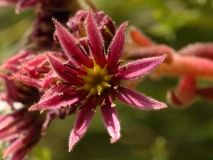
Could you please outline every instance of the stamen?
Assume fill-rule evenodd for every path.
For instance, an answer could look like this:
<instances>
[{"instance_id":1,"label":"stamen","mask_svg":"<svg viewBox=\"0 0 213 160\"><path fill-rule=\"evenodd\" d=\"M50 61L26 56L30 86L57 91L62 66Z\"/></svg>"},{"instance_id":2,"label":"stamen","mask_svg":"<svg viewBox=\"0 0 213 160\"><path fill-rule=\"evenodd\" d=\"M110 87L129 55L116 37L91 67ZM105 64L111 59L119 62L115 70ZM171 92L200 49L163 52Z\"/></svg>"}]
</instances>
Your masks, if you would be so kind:
<instances>
[{"instance_id":1,"label":"stamen","mask_svg":"<svg viewBox=\"0 0 213 160\"><path fill-rule=\"evenodd\" d=\"M112 86L108 83L103 81L101 84L103 86L107 88L107 87L111 87Z\"/></svg>"},{"instance_id":2,"label":"stamen","mask_svg":"<svg viewBox=\"0 0 213 160\"><path fill-rule=\"evenodd\" d=\"M63 96L65 94L62 92L58 94L60 95L58 96Z\"/></svg>"},{"instance_id":3,"label":"stamen","mask_svg":"<svg viewBox=\"0 0 213 160\"><path fill-rule=\"evenodd\" d=\"M103 89L101 85L97 85L96 89L97 88L98 95L100 95Z\"/></svg>"},{"instance_id":4,"label":"stamen","mask_svg":"<svg viewBox=\"0 0 213 160\"><path fill-rule=\"evenodd\" d=\"M112 76L113 75L105 75L103 78L104 81L110 81Z\"/></svg>"},{"instance_id":5,"label":"stamen","mask_svg":"<svg viewBox=\"0 0 213 160\"><path fill-rule=\"evenodd\" d=\"M118 85L117 85L113 87L115 90L118 88Z\"/></svg>"},{"instance_id":6,"label":"stamen","mask_svg":"<svg viewBox=\"0 0 213 160\"><path fill-rule=\"evenodd\" d=\"M96 113L96 110L93 108L90 110L95 113Z\"/></svg>"},{"instance_id":7,"label":"stamen","mask_svg":"<svg viewBox=\"0 0 213 160\"><path fill-rule=\"evenodd\" d=\"M116 104L112 103L111 104L112 109L114 107L116 107Z\"/></svg>"}]
</instances>

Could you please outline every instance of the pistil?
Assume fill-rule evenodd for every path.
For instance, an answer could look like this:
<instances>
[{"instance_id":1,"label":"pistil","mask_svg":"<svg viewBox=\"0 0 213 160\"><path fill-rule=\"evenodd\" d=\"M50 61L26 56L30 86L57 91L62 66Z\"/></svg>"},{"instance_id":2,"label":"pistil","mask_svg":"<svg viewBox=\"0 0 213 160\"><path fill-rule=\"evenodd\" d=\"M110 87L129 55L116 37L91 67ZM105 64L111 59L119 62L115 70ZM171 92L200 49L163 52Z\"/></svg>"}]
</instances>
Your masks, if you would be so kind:
<instances>
[{"instance_id":1,"label":"pistil","mask_svg":"<svg viewBox=\"0 0 213 160\"><path fill-rule=\"evenodd\" d=\"M111 87L110 83L112 75L109 75L107 70L106 68L106 64L102 69L94 60L94 64L93 68L88 68L84 66L83 67L87 73L87 75L79 75L78 77L82 78L86 84L76 89L79 90L83 89L89 92L87 96L87 98L92 95L101 95L101 92L102 94L104 90L110 87Z\"/></svg>"}]
</instances>

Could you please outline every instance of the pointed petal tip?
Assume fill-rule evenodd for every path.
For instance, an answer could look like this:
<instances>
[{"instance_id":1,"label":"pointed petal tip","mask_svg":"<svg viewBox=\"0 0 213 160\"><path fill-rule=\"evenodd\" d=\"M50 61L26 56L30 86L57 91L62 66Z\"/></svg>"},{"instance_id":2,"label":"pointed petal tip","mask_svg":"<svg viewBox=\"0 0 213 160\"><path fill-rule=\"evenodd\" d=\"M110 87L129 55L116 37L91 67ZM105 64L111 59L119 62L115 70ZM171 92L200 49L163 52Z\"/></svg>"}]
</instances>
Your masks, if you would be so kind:
<instances>
[{"instance_id":1,"label":"pointed petal tip","mask_svg":"<svg viewBox=\"0 0 213 160\"><path fill-rule=\"evenodd\" d=\"M52 57L50 54L51 53L46 53L47 58L50 63L51 63Z\"/></svg>"},{"instance_id":2,"label":"pointed petal tip","mask_svg":"<svg viewBox=\"0 0 213 160\"><path fill-rule=\"evenodd\" d=\"M118 33L118 31L125 32L126 28L128 24L128 21L127 21L123 23L119 26L119 27L117 31Z\"/></svg>"},{"instance_id":3,"label":"pointed petal tip","mask_svg":"<svg viewBox=\"0 0 213 160\"><path fill-rule=\"evenodd\" d=\"M120 124L115 107L113 107L113 103L110 101L112 100L111 97L107 97L109 98L105 100L105 105L101 106L101 112L103 121L106 127L111 138L110 141L111 143L115 143L120 137Z\"/></svg>"},{"instance_id":4,"label":"pointed petal tip","mask_svg":"<svg viewBox=\"0 0 213 160\"><path fill-rule=\"evenodd\" d=\"M160 62L162 62L166 59L167 55L168 54L163 54L165 55L157 56L163 60Z\"/></svg>"},{"instance_id":5,"label":"pointed petal tip","mask_svg":"<svg viewBox=\"0 0 213 160\"><path fill-rule=\"evenodd\" d=\"M164 54L160 56L158 56L164 58L165 59L167 55L168 54Z\"/></svg>"},{"instance_id":6,"label":"pointed petal tip","mask_svg":"<svg viewBox=\"0 0 213 160\"><path fill-rule=\"evenodd\" d=\"M56 18L52 17L52 20L54 24L58 24L59 23Z\"/></svg>"},{"instance_id":7,"label":"pointed petal tip","mask_svg":"<svg viewBox=\"0 0 213 160\"><path fill-rule=\"evenodd\" d=\"M57 33L57 30L61 28L61 27L65 28L57 19L53 18L52 19L52 20L55 26L56 30Z\"/></svg>"},{"instance_id":8,"label":"pointed petal tip","mask_svg":"<svg viewBox=\"0 0 213 160\"><path fill-rule=\"evenodd\" d=\"M129 22L127 21L123 23L122 23L120 27L125 28L126 28Z\"/></svg>"},{"instance_id":9,"label":"pointed petal tip","mask_svg":"<svg viewBox=\"0 0 213 160\"><path fill-rule=\"evenodd\" d=\"M52 21L55 22L57 20L53 17L52 16Z\"/></svg>"},{"instance_id":10,"label":"pointed petal tip","mask_svg":"<svg viewBox=\"0 0 213 160\"><path fill-rule=\"evenodd\" d=\"M91 11L89 11L87 17L86 16L85 27L86 31L88 40L89 40L90 48L91 54L94 59L99 66L104 67L105 63L106 60L105 55L103 51L104 41L100 31L98 28L97 22L94 16Z\"/></svg>"},{"instance_id":11,"label":"pointed petal tip","mask_svg":"<svg viewBox=\"0 0 213 160\"><path fill-rule=\"evenodd\" d=\"M92 11L90 9L86 17L85 24L86 24L92 20L93 20L93 18Z\"/></svg>"},{"instance_id":12,"label":"pointed petal tip","mask_svg":"<svg viewBox=\"0 0 213 160\"><path fill-rule=\"evenodd\" d=\"M55 58L51 55L49 54L51 53L46 53L47 58L49 62L52 66L54 66Z\"/></svg>"},{"instance_id":13,"label":"pointed petal tip","mask_svg":"<svg viewBox=\"0 0 213 160\"><path fill-rule=\"evenodd\" d=\"M75 122L74 127L71 132L70 135L69 142L68 147L69 145L69 151L71 151L74 145L83 137L89 126L93 117L94 113L94 112L90 110L97 108L96 107L98 102L96 98L95 100L95 97L90 97L82 106L82 108L79 113L77 117Z\"/></svg>"},{"instance_id":14,"label":"pointed petal tip","mask_svg":"<svg viewBox=\"0 0 213 160\"><path fill-rule=\"evenodd\" d=\"M92 10L90 9L89 8L88 13L86 18L89 18L87 17L91 18L92 16Z\"/></svg>"},{"instance_id":15,"label":"pointed petal tip","mask_svg":"<svg viewBox=\"0 0 213 160\"><path fill-rule=\"evenodd\" d=\"M120 138L120 133L117 134L113 137L111 137L110 142L110 143L114 143L118 141Z\"/></svg>"},{"instance_id":16,"label":"pointed petal tip","mask_svg":"<svg viewBox=\"0 0 213 160\"><path fill-rule=\"evenodd\" d=\"M143 58L132 62L130 62L124 65L120 68L119 72L117 72L115 76L118 77L123 80L127 80L136 79L141 77L149 73L158 67L165 59L167 55L163 55L159 56L151 57L147 58Z\"/></svg>"},{"instance_id":17,"label":"pointed petal tip","mask_svg":"<svg viewBox=\"0 0 213 160\"><path fill-rule=\"evenodd\" d=\"M153 99L149 97L146 97L152 99L150 104L148 105L152 106L147 108L150 108L146 110L158 110L163 109L168 107L167 104L164 103L157 100Z\"/></svg>"},{"instance_id":18,"label":"pointed petal tip","mask_svg":"<svg viewBox=\"0 0 213 160\"><path fill-rule=\"evenodd\" d=\"M58 20L53 17L52 20L54 24L56 29L57 29L59 25L62 25L57 21Z\"/></svg>"},{"instance_id":19,"label":"pointed petal tip","mask_svg":"<svg viewBox=\"0 0 213 160\"><path fill-rule=\"evenodd\" d=\"M155 56L147 58L148 59L155 59L157 65L159 65L166 59L167 55L168 54L162 54L164 55ZM156 67L157 67L157 66L156 65Z\"/></svg>"},{"instance_id":20,"label":"pointed petal tip","mask_svg":"<svg viewBox=\"0 0 213 160\"><path fill-rule=\"evenodd\" d=\"M72 130L70 135L69 144L68 143L69 149L68 150L70 153L73 149L73 148L78 141L80 140L81 136L75 133L74 130Z\"/></svg>"},{"instance_id":21,"label":"pointed petal tip","mask_svg":"<svg viewBox=\"0 0 213 160\"><path fill-rule=\"evenodd\" d=\"M39 110L37 107L33 106L29 108L28 111L34 111Z\"/></svg>"},{"instance_id":22,"label":"pointed petal tip","mask_svg":"<svg viewBox=\"0 0 213 160\"><path fill-rule=\"evenodd\" d=\"M115 36L114 36L112 41L109 47L110 51L109 52L107 63L107 69L112 72L109 74L113 74L114 71L117 70L117 65L116 65L121 58L122 57L125 41L125 31L128 24L128 22L124 22L126 23L121 24L119 28L117 30Z\"/></svg>"},{"instance_id":23,"label":"pointed petal tip","mask_svg":"<svg viewBox=\"0 0 213 160\"><path fill-rule=\"evenodd\" d=\"M127 31L126 30L126 28L129 22L127 21L123 23L122 23L118 29L118 31L121 30L123 32Z\"/></svg>"},{"instance_id":24,"label":"pointed petal tip","mask_svg":"<svg viewBox=\"0 0 213 160\"><path fill-rule=\"evenodd\" d=\"M154 106L154 109L157 110L169 107L164 103L162 102L158 102L158 104Z\"/></svg>"},{"instance_id":25,"label":"pointed petal tip","mask_svg":"<svg viewBox=\"0 0 213 160\"><path fill-rule=\"evenodd\" d=\"M123 102L135 108L137 108L143 110L156 110L161 109L167 107L167 105L165 103L157 101L157 100L151 98L144 95L140 93L125 87L119 87L119 93L115 92L114 93L117 99L122 101Z\"/></svg>"}]
</instances>

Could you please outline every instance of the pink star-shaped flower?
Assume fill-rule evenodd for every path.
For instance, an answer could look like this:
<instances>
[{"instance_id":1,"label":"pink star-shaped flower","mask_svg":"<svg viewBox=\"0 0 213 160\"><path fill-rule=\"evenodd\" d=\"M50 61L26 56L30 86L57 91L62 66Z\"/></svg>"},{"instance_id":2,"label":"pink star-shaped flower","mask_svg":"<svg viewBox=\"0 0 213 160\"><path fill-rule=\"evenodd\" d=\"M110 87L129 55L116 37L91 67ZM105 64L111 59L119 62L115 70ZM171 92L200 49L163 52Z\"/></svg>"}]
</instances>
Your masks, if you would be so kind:
<instances>
[{"instance_id":1,"label":"pink star-shaped flower","mask_svg":"<svg viewBox=\"0 0 213 160\"><path fill-rule=\"evenodd\" d=\"M77 40L68 30L55 20L54 21L56 29L56 36L68 59L62 59L51 52L46 53L49 63L57 77L51 84L42 97L39 102L31 107L30 110L36 110L57 109L63 106L66 107L76 107L79 112L73 129L71 132L69 142L69 151L71 151L73 147L80 139L84 134L89 126L98 105L100 107L104 123L111 137L111 143L116 142L120 137L120 125L116 111L116 105L112 102L117 99L133 107L144 110L154 110L166 107L166 105L123 86L123 81L126 81L138 78L150 72L155 68L164 60L165 56L146 58L122 65L120 61L125 41L125 30L128 23L123 23L118 29L111 43L107 49L103 38L91 11L89 11L86 17L85 26L87 37L82 39Z\"/></svg>"}]
</instances>

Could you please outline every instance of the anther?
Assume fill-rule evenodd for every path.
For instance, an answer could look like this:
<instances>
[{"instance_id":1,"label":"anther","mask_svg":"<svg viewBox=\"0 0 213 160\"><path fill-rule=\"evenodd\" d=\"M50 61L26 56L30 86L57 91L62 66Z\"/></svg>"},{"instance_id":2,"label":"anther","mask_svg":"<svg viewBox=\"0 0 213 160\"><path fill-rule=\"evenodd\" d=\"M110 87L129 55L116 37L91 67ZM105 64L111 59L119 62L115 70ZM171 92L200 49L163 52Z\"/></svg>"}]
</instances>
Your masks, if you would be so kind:
<instances>
[{"instance_id":1,"label":"anther","mask_svg":"<svg viewBox=\"0 0 213 160\"><path fill-rule=\"evenodd\" d=\"M68 64L64 64L64 67L68 67L74 69L78 68L77 67L73 65ZM74 56L74 55L73 54L73 56Z\"/></svg>"},{"instance_id":2,"label":"anther","mask_svg":"<svg viewBox=\"0 0 213 160\"><path fill-rule=\"evenodd\" d=\"M118 89L118 85L117 85L113 87L115 90Z\"/></svg>"},{"instance_id":3,"label":"anther","mask_svg":"<svg viewBox=\"0 0 213 160\"><path fill-rule=\"evenodd\" d=\"M123 60L119 60L118 62L118 66L121 66L122 65L124 61Z\"/></svg>"},{"instance_id":4,"label":"anther","mask_svg":"<svg viewBox=\"0 0 213 160\"><path fill-rule=\"evenodd\" d=\"M110 46L109 48L108 46L107 53L108 54L109 54L111 50Z\"/></svg>"},{"instance_id":5,"label":"anther","mask_svg":"<svg viewBox=\"0 0 213 160\"><path fill-rule=\"evenodd\" d=\"M111 103L111 107L114 108L116 105L117 104Z\"/></svg>"},{"instance_id":6,"label":"anther","mask_svg":"<svg viewBox=\"0 0 213 160\"><path fill-rule=\"evenodd\" d=\"M102 106L106 105L105 100L103 100L101 104L101 106Z\"/></svg>"},{"instance_id":7,"label":"anther","mask_svg":"<svg viewBox=\"0 0 213 160\"><path fill-rule=\"evenodd\" d=\"M129 66L127 64L125 67L126 71L127 70Z\"/></svg>"},{"instance_id":8,"label":"anther","mask_svg":"<svg viewBox=\"0 0 213 160\"><path fill-rule=\"evenodd\" d=\"M60 97L64 95L64 93L62 92L58 94Z\"/></svg>"},{"instance_id":9,"label":"anther","mask_svg":"<svg viewBox=\"0 0 213 160\"><path fill-rule=\"evenodd\" d=\"M96 113L96 110L93 108L90 110L95 113Z\"/></svg>"},{"instance_id":10,"label":"anther","mask_svg":"<svg viewBox=\"0 0 213 160\"><path fill-rule=\"evenodd\" d=\"M76 43L76 47L80 47L80 43Z\"/></svg>"},{"instance_id":11,"label":"anther","mask_svg":"<svg viewBox=\"0 0 213 160\"><path fill-rule=\"evenodd\" d=\"M121 93L118 89L114 90L119 94Z\"/></svg>"}]
</instances>

